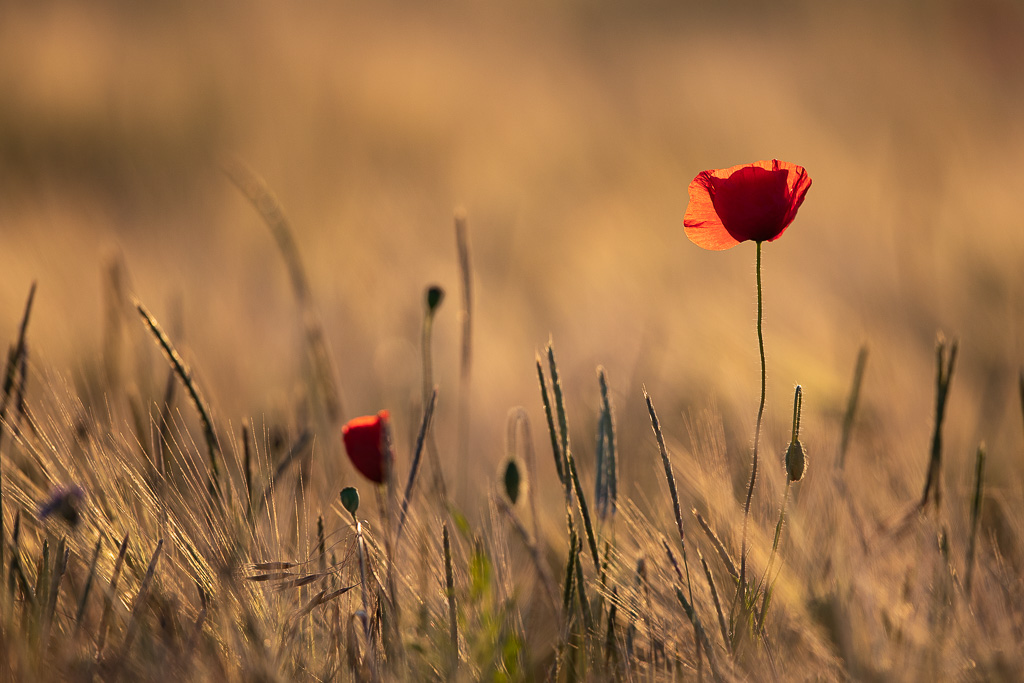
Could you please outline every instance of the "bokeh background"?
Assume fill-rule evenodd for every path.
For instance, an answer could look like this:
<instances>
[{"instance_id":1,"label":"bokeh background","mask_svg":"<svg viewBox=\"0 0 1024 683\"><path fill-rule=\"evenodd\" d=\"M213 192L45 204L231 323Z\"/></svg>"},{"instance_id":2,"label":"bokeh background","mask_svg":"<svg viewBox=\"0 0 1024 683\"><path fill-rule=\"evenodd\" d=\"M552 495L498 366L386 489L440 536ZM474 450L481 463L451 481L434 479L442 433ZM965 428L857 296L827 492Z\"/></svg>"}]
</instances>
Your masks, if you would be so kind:
<instances>
[{"instance_id":1,"label":"bokeh background","mask_svg":"<svg viewBox=\"0 0 1024 683\"><path fill-rule=\"evenodd\" d=\"M287 211L309 278L348 417L389 407L403 436L416 427L420 386L419 342L424 287L437 282L449 291L435 326L435 379L441 384L437 436L453 488L470 505L503 459L508 408L524 404L532 416L538 449L544 444L533 354L553 336L567 393L574 440L582 452L592 443L599 399L595 366L607 368L617 413L625 493L632 495L656 462L640 386L652 392L675 447L688 448L687 420L710 410L744 463L759 398L752 244L717 254L697 249L682 234L688 182L701 170L775 157L806 166L814 182L795 224L764 252L769 446L785 448L793 386L802 383L811 471L832 459L857 348L870 345L860 437L852 452L862 462L904 461L922 477L906 483L908 493L923 482L934 397L934 345L938 331L961 341L947 433L947 476L967 488L977 441L988 441L993 486L1019 484L1021 437L1017 376L1024 351L1024 8L1010 0L834 3L548 2L485 3L468 0L442 3L2 3L0 18L0 339L13 340L31 281L39 285L29 336L34 370L45 381L87 385L102 361L105 279L111 263L122 260L130 288L172 332L227 432L247 418L292 420L301 397L302 322L279 251L260 217L220 170L224 159L239 159L263 176ZM475 291L470 463L455 462L459 340L459 289L453 218L457 206L468 216ZM158 396L167 368L139 323L144 371ZM322 453L338 453L333 434L317 435ZM553 479L549 458L540 449L542 478Z\"/></svg>"}]
</instances>

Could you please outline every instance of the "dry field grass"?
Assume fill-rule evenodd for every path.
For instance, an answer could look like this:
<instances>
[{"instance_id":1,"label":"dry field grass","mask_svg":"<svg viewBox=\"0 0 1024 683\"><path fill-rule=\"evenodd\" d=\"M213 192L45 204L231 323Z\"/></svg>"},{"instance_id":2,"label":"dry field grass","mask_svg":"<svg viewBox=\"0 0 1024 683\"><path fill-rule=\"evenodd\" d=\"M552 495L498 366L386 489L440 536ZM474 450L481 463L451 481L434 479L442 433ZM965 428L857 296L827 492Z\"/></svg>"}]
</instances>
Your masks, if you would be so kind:
<instances>
[{"instance_id":1,"label":"dry field grass","mask_svg":"<svg viewBox=\"0 0 1024 683\"><path fill-rule=\"evenodd\" d=\"M23 402L16 371L2 421L3 558L0 562L0 659L5 679L182 677L239 680L394 678L656 680L714 675L675 592L680 583L661 539L682 563L680 540L642 387L656 404L679 488L693 601L721 677L741 679L1014 680L1024 624L1024 478L1021 367L1024 362L1024 118L1024 10L1009 0L867 3L510 3L507 8L468 0L440 5L321 3L277 5L6 3L0 15L0 339L16 344L28 290L38 284L26 335ZM758 397L753 244L714 254L690 245L682 231L687 184L699 170L776 157L806 166L815 183L787 235L763 248L768 379L762 466L751 513L751 567L765 569L782 500L794 385L802 385L808 476L793 487L780 544L777 582L762 632L750 633L729 607L735 583L690 509L698 509L736 558ZM393 505L349 466L338 433L344 419L389 409L403 485L423 413L421 346L425 288L436 283L448 292L433 325L433 380L440 389L430 432L451 496L446 508L435 493L429 456L414 487L409 528L393 548ZM606 570L594 569L577 502L573 519L584 549L575 565L534 363L553 338L572 447L585 497L593 497L601 397L595 367L606 369L618 454L619 512L594 526ZM937 335L959 343L943 428L942 501L917 514L935 425ZM298 290L272 231L225 171L242 164L262 177L285 211L307 285ZM224 498L207 491L208 438L188 395L132 303L137 297L166 331L210 408ZM363 605L357 588L308 609L320 592L360 584L354 528L337 495L355 484L379 591L369 596L376 630L367 643L354 615ZM509 512L502 493L510 409L524 406L535 453L525 497ZM462 286L454 227L456 210L466 215L473 292L471 381L460 380ZM854 366L861 346L870 349L844 468L836 466ZM36 513L56 486L83 487L78 525ZM442 525L449 527L459 649L451 648ZM977 532L971 533L976 450L987 450ZM257 512L246 517L244 428L248 431ZM698 548L725 604L723 637ZM319 330L328 364L310 361L309 329ZM323 400L324 381L336 383L341 409L334 415Z\"/></svg>"}]
</instances>

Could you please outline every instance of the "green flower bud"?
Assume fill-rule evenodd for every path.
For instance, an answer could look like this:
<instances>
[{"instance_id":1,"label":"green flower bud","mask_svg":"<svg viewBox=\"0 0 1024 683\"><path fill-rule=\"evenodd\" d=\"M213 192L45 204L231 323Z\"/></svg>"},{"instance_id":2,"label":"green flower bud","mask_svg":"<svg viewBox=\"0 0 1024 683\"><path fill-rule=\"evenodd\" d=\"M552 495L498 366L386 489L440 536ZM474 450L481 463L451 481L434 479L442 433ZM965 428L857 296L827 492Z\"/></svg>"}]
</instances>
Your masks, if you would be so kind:
<instances>
[{"instance_id":1,"label":"green flower bud","mask_svg":"<svg viewBox=\"0 0 1024 683\"><path fill-rule=\"evenodd\" d=\"M506 494L510 502L515 505L519 496L522 482L521 475L518 464L514 458L510 458L505 469L503 480Z\"/></svg>"},{"instance_id":2,"label":"green flower bud","mask_svg":"<svg viewBox=\"0 0 1024 683\"><path fill-rule=\"evenodd\" d=\"M433 285L428 288L426 294L426 301L429 313L433 313L440 305L444 298L445 292L443 288L437 285Z\"/></svg>"},{"instance_id":3,"label":"green flower bud","mask_svg":"<svg viewBox=\"0 0 1024 683\"><path fill-rule=\"evenodd\" d=\"M354 487L345 487L340 493L340 497L343 507L354 517L359 506L360 500L358 490Z\"/></svg>"},{"instance_id":4,"label":"green flower bud","mask_svg":"<svg viewBox=\"0 0 1024 683\"><path fill-rule=\"evenodd\" d=\"M803 478L806 468L806 457L804 449L798 438L792 441L787 450L785 460L788 476L790 482L798 482Z\"/></svg>"}]
</instances>

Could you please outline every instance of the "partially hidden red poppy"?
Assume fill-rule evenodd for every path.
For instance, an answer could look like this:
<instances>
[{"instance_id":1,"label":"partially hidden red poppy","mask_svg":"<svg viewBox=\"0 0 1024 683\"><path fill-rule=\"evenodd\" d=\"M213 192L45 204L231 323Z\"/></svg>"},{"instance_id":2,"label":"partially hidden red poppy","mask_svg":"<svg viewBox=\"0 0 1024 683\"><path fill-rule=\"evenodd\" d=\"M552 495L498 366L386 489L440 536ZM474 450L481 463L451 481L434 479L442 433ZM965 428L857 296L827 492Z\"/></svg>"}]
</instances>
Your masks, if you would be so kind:
<instances>
[{"instance_id":1,"label":"partially hidden red poppy","mask_svg":"<svg viewBox=\"0 0 1024 683\"><path fill-rule=\"evenodd\" d=\"M702 171L688 186L689 202L684 219L685 235L700 247L711 250L725 250L747 240L758 242L776 240L794 219L812 182L804 167L773 159L721 169Z\"/></svg>"},{"instance_id":2,"label":"partially hidden red poppy","mask_svg":"<svg viewBox=\"0 0 1024 683\"><path fill-rule=\"evenodd\" d=\"M384 482L388 472L388 457L386 439L386 432L389 415L388 410L382 410L378 414L359 417L351 420L342 427L342 437L348 457L357 470L371 481L380 484Z\"/></svg>"}]
</instances>

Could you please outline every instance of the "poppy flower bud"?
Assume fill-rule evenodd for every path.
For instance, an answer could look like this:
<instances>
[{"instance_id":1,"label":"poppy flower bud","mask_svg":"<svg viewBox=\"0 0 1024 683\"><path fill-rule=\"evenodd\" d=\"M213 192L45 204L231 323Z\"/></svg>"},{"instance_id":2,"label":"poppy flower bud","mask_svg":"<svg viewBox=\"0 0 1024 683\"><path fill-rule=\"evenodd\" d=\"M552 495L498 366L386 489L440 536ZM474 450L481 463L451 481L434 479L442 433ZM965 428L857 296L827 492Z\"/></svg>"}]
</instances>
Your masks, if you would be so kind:
<instances>
[{"instance_id":1,"label":"poppy flower bud","mask_svg":"<svg viewBox=\"0 0 1024 683\"><path fill-rule=\"evenodd\" d=\"M359 506L360 500L358 490L354 487L345 487L340 493L340 499L344 508L354 517Z\"/></svg>"},{"instance_id":2,"label":"poppy flower bud","mask_svg":"<svg viewBox=\"0 0 1024 683\"><path fill-rule=\"evenodd\" d=\"M389 466L388 446L386 442L389 411L383 410L376 415L364 416L353 419L342 427L342 438L349 458L355 468L372 482L379 484L384 483L388 474Z\"/></svg>"},{"instance_id":3,"label":"poppy flower bud","mask_svg":"<svg viewBox=\"0 0 1024 683\"><path fill-rule=\"evenodd\" d=\"M443 288L437 285L432 285L427 289L426 296L426 301L429 313L435 312L442 302L444 298L445 292Z\"/></svg>"},{"instance_id":4,"label":"poppy flower bud","mask_svg":"<svg viewBox=\"0 0 1024 683\"><path fill-rule=\"evenodd\" d=\"M802 386L796 385L794 398L793 421L791 441L786 453L785 461L789 482L794 483L799 481L803 478L806 468L806 457L804 449L799 440L800 417L802 406Z\"/></svg>"},{"instance_id":5,"label":"poppy flower bud","mask_svg":"<svg viewBox=\"0 0 1024 683\"><path fill-rule=\"evenodd\" d=\"M518 464L514 458L510 458L505 468L503 480L505 491L508 498L512 505L515 505L519 496L521 485L521 475Z\"/></svg>"},{"instance_id":6,"label":"poppy flower bud","mask_svg":"<svg viewBox=\"0 0 1024 683\"><path fill-rule=\"evenodd\" d=\"M787 472L790 482L798 482L803 478L806 468L806 458L804 449L798 438L790 443L787 450L785 459Z\"/></svg>"}]
</instances>

